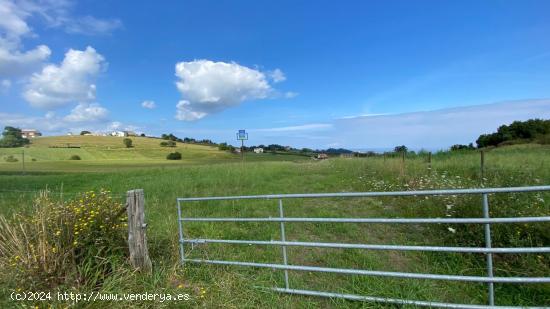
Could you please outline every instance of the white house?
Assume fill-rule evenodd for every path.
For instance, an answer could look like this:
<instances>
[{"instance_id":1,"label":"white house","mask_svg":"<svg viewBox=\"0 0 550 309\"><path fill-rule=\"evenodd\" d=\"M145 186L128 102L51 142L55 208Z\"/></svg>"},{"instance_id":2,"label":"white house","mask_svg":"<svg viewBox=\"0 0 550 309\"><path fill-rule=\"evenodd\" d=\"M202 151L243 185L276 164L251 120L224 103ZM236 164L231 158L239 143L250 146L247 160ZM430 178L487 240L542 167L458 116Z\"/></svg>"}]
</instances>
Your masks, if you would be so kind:
<instances>
[{"instance_id":1,"label":"white house","mask_svg":"<svg viewBox=\"0 0 550 309\"><path fill-rule=\"evenodd\" d=\"M121 137L125 137L126 135L124 131L113 131L109 134L112 136Z\"/></svg>"},{"instance_id":2,"label":"white house","mask_svg":"<svg viewBox=\"0 0 550 309\"><path fill-rule=\"evenodd\" d=\"M24 138L32 138L43 135L38 131L34 129L24 129L22 130L21 131L21 136Z\"/></svg>"},{"instance_id":3,"label":"white house","mask_svg":"<svg viewBox=\"0 0 550 309\"><path fill-rule=\"evenodd\" d=\"M261 153L264 153L264 149L259 147L258 148L254 148L254 153L259 153L257 154Z\"/></svg>"}]
</instances>

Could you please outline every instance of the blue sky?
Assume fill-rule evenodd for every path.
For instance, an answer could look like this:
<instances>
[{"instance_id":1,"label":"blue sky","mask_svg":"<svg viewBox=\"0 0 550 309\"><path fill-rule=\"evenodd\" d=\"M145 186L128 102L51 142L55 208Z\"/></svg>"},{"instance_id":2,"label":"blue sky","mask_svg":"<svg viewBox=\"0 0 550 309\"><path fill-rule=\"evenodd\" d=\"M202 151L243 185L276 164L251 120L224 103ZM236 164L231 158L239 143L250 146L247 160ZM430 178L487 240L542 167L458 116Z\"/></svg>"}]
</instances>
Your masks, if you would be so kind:
<instances>
[{"instance_id":1,"label":"blue sky","mask_svg":"<svg viewBox=\"0 0 550 309\"><path fill-rule=\"evenodd\" d=\"M48 134L62 134L83 129L102 131L127 128L153 135L171 132L181 137L207 138L234 143L237 129L248 129L251 144L280 144L312 148L342 147L360 149L386 148L401 144L416 148L443 148L453 144L473 142L479 134L493 131L499 124L536 117L550 118L550 1L172 1L168 2L100 1L72 2L68 0L28 1L0 0L0 124L37 128Z\"/></svg>"}]
</instances>

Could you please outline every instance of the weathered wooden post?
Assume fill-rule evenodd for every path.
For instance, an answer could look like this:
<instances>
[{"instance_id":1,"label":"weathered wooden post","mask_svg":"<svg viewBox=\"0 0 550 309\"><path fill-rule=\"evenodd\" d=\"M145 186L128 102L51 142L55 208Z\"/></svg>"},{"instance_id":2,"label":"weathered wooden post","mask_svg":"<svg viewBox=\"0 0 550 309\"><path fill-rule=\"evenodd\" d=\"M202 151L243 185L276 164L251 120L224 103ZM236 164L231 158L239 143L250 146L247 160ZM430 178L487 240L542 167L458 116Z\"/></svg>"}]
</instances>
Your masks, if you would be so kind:
<instances>
[{"instance_id":1,"label":"weathered wooden post","mask_svg":"<svg viewBox=\"0 0 550 309\"><path fill-rule=\"evenodd\" d=\"M432 164L431 166L432 158L432 152L428 152L428 169L431 170Z\"/></svg>"},{"instance_id":2,"label":"weathered wooden post","mask_svg":"<svg viewBox=\"0 0 550 309\"><path fill-rule=\"evenodd\" d=\"M137 189L135 190L131 190L127 192L127 202L126 202L128 217L128 241L130 256L130 264L134 267L145 272L151 272L152 266L148 251L146 233L146 227L144 209L144 193L143 189Z\"/></svg>"},{"instance_id":3,"label":"weathered wooden post","mask_svg":"<svg viewBox=\"0 0 550 309\"><path fill-rule=\"evenodd\" d=\"M485 159L484 152L482 149L480 152L480 175L481 177L480 182L482 186L484 182L485 172L484 174L484 169Z\"/></svg>"}]
</instances>

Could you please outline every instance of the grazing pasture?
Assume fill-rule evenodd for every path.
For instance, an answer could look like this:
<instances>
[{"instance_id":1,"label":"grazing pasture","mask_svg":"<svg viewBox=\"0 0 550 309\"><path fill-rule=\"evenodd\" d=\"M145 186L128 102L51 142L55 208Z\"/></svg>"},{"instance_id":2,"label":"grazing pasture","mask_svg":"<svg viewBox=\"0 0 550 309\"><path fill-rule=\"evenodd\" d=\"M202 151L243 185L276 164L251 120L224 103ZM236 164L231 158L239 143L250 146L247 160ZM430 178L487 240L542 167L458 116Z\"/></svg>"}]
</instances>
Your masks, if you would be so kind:
<instances>
[{"instance_id":1,"label":"grazing pasture","mask_svg":"<svg viewBox=\"0 0 550 309\"><path fill-rule=\"evenodd\" d=\"M13 290L92 291L104 293L190 293L191 300L184 304L208 307L361 307L366 304L333 299L283 295L260 288L283 285L283 271L207 265L179 265L176 207L176 197L217 196L288 193L421 190L447 188L493 187L500 187L550 184L550 146L520 145L493 149L486 152L485 179L480 179L479 153L475 151L434 153L430 169L424 156L408 156L403 167L401 158L336 158L314 162L304 157L267 154L247 156L243 165L238 156L205 146L180 144L175 147L184 154L182 162L170 162L163 158L175 148L160 148L158 139L134 138L134 148L125 149L121 138L109 140L109 144L96 145L95 137L78 137L81 149L48 148L48 138L37 139L24 152L38 161L30 161L24 176L16 166L20 163L0 162L0 213L9 219L13 214L31 214L38 191L48 189L53 200L80 201L82 192L107 190L114 201L123 202L126 190L144 188L150 257L153 262L153 275L132 272L124 259L113 260L111 269L99 280L81 281L90 283L73 283L60 280L55 284L33 277L18 282L11 268L7 268L0 275L0 307L13 306L7 299ZM306 248L287 248L289 264L445 274L485 275L485 257L481 254L434 253ZM352 224L320 223L297 224L286 223L286 240L382 244L483 246L482 226ZM299 199L285 202L285 217L446 217L453 218L482 216L480 196L409 198ZM486 284L311 273L290 271L291 288L313 289L387 297L479 304L487 303ZM278 223L185 223L187 237L202 238L279 240ZM278 216L277 201L210 202L186 204L183 210L187 216L267 217ZM525 193L490 196L492 217L550 215L550 193ZM209 244L195 247L188 253L190 257L281 263L280 247ZM493 246L550 246L548 223L499 225L493 228ZM550 258L549 254L495 254L495 276L550 276ZM549 305L550 287L546 284L495 284L497 305ZM152 302L110 303L114 307L152 307ZM106 303L82 302L79 307L102 308ZM182 304L166 302L155 307L177 308ZM80 161L65 160L72 154L82 156ZM8 150L15 156L20 148ZM385 307L378 304L367 304L373 307ZM87 276L95 275L76 269ZM55 302L60 307L67 303Z\"/></svg>"}]
</instances>

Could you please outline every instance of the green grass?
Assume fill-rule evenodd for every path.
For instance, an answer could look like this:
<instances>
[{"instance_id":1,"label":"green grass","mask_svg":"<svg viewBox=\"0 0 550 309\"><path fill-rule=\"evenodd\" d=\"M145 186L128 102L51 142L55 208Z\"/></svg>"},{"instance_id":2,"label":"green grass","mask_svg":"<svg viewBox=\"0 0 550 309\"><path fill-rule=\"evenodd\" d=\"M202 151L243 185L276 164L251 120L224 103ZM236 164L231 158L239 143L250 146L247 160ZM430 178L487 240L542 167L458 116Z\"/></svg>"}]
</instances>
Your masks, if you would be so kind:
<instances>
[{"instance_id":1,"label":"green grass","mask_svg":"<svg viewBox=\"0 0 550 309\"><path fill-rule=\"evenodd\" d=\"M215 307L339 307L384 306L321 298L281 295L257 287L283 286L282 271L206 265L178 265L179 257L175 201L177 197L294 193L373 191L468 187L479 187L479 154L475 152L434 154L431 171L422 157L408 158L403 169L400 159L364 158L317 161L295 159L273 162L287 157L267 154L242 164L239 157L224 153L233 164L213 159L192 161L175 164L146 159L134 160L86 160L75 162L52 159L40 170L21 175L17 169L4 168L8 163L0 165L0 213L7 214L29 210L34 191L46 188L67 198L79 192L102 188L109 188L115 197L123 200L126 190L137 188L145 189L149 247L154 266L153 275L147 276L131 272L124 266L99 287L86 287L92 290L104 292L132 293L181 291L192 295L190 306ZM484 255L329 249L287 248L290 264L446 274L485 275ZM291 288L313 289L388 297L467 303L486 303L486 285L438 281L290 272ZM446 217L446 205L453 205L451 216L456 217L471 215L481 216L481 202L479 197L435 197L427 199L410 198L301 199L284 201L285 216L330 217ZM470 245L483 246L483 239L475 239L473 235L482 235L482 227L457 226L454 234L448 231L446 226L358 224L310 224L286 223L287 240L384 244L432 245ZM486 155L486 186L510 186L550 184L550 147L523 145L491 150ZM229 223L190 223L185 225L186 237L206 238L278 240L279 224ZM277 201L250 201L190 203L183 206L185 216L258 217L278 216ZM234 245L210 245L197 246L188 253L190 257L281 263L281 248ZM550 194L532 194L490 197L492 216L547 215L550 211ZM548 255L530 255L522 259L495 254L496 276L547 276L550 272ZM520 285L496 284L497 305L548 305L549 285ZM550 246L547 224L531 229L523 226L494 230L495 246L509 244ZM17 288L6 282L0 292L0 305L13 306L7 299L9 292ZM151 303L114 304L114 307L136 306L149 307ZM104 308L105 303L89 303L82 307ZM199 297L201 288L207 290L203 298ZM73 173L91 170L95 173ZM164 307L180 307L166 303ZM514 236L517 230L521 237Z\"/></svg>"},{"instance_id":2,"label":"green grass","mask_svg":"<svg viewBox=\"0 0 550 309\"><path fill-rule=\"evenodd\" d=\"M24 171L29 172L102 172L150 168L168 168L196 164L210 164L242 161L240 155L218 150L216 147L183 143L176 143L176 147L160 147L161 139L140 137L132 137L134 147L126 148L123 143L124 137L82 136L56 136L33 138L30 146L25 148L0 148L0 172ZM284 155L267 153L263 154L246 153L244 161L251 162L278 161L300 161L309 160L308 157L297 155ZM165 156L174 151L182 153L182 160L167 160ZM7 162L6 158L11 155L16 158L18 162ZM79 155L81 160L77 161L69 159L73 155ZM76 146L81 148L56 148L59 147L67 147L67 145ZM23 167L23 151L25 163Z\"/></svg>"}]
</instances>

